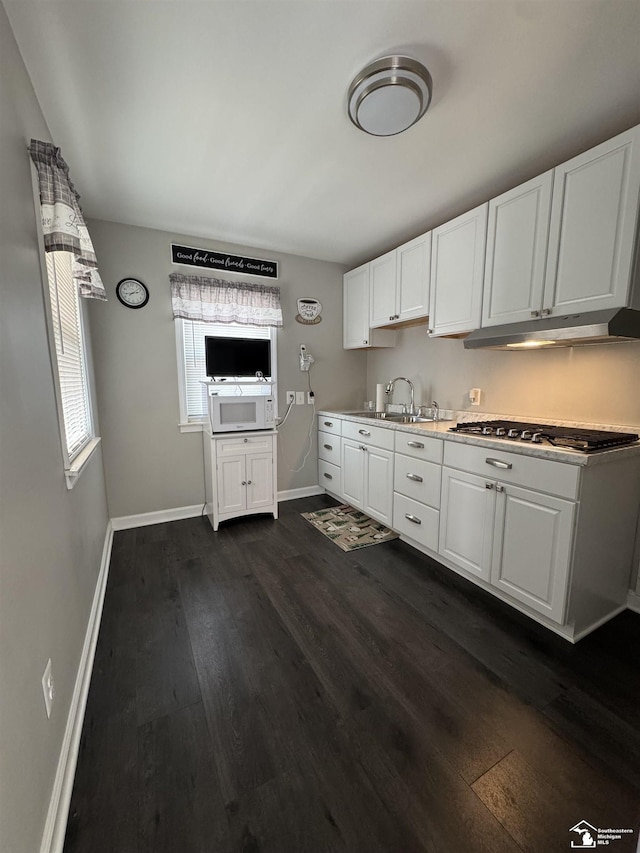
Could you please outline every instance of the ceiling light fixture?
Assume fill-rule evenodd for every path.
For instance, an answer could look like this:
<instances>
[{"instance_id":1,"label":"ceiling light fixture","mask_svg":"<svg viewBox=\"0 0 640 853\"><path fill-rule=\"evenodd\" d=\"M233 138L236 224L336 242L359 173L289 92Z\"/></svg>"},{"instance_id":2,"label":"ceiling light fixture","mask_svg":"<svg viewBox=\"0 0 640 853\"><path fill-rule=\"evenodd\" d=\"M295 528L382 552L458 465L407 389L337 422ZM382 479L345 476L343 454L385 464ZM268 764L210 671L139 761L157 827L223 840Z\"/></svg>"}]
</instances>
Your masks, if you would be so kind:
<instances>
[{"instance_id":1,"label":"ceiling light fixture","mask_svg":"<svg viewBox=\"0 0 640 853\"><path fill-rule=\"evenodd\" d=\"M417 122L425 113L431 100L432 88L432 78L426 67L414 59L403 56L387 56L370 63L352 81L348 94L348 111L351 121L361 130L375 136L391 136L401 133Z\"/></svg>"}]
</instances>

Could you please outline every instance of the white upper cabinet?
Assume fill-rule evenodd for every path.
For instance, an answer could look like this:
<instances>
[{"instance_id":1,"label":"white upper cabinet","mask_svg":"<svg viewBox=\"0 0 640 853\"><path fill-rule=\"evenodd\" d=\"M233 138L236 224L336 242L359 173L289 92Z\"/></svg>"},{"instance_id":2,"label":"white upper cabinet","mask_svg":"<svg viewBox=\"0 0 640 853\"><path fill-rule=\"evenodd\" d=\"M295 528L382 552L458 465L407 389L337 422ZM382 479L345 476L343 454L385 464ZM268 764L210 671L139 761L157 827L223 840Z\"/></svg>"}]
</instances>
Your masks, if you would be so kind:
<instances>
[{"instance_id":1,"label":"white upper cabinet","mask_svg":"<svg viewBox=\"0 0 640 853\"><path fill-rule=\"evenodd\" d=\"M428 316L429 308L430 282L430 267L432 235L428 232L404 244L397 249L397 293L396 312L398 321L422 318Z\"/></svg>"},{"instance_id":2,"label":"white upper cabinet","mask_svg":"<svg viewBox=\"0 0 640 853\"><path fill-rule=\"evenodd\" d=\"M395 321L396 309L397 265L397 250L394 250L370 262L370 327L380 327Z\"/></svg>"},{"instance_id":3,"label":"white upper cabinet","mask_svg":"<svg viewBox=\"0 0 640 853\"><path fill-rule=\"evenodd\" d=\"M367 263L345 274L343 280L343 345L345 349L395 346L395 332L390 330L371 329L369 320L370 304L370 272L371 264Z\"/></svg>"},{"instance_id":4,"label":"white upper cabinet","mask_svg":"<svg viewBox=\"0 0 640 853\"><path fill-rule=\"evenodd\" d=\"M489 201L482 315L482 325L487 326L528 320L541 316L552 196L553 174L552 170Z\"/></svg>"},{"instance_id":5,"label":"white upper cabinet","mask_svg":"<svg viewBox=\"0 0 640 853\"><path fill-rule=\"evenodd\" d=\"M543 309L546 313L561 314L627 306L636 307L632 290L633 256L636 233L640 179L640 127L636 127L555 168L549 244L544 293Z\"/></svg>"},{"instance_id":6,"label":"white upper cabinet","mask_svg":"<svg viewBox=\"0 0 640 853\"><path fill-rule=\"evenodd\" d=\"M488 206L488 202L433 230L432 235L430 318L430 334L435 335L448 335L468 332L480 327Z\"/></svg>"},{"instance_id":7,"label":"white upper cabinet","mask_svg":"<svg viewBox=\"0 0 640 853\"><path fill-rule=\"evenodd\" d=\"M365 264L343 275L343 345L345 349L365 347L369 346L369 276L370 264Z\"/></svg>"},{"instance_id":8,"label":"white upper cabinet","mask_svg":"<svg viewBox=\"0 0 640 853\"><path fill-rule=\"evenodd\" d=\"M414 239L386 254L370 262L371 275L370 324L371 328L379 327L428 316L429 302L431 232Z\"/></svg>"}]
</instances>

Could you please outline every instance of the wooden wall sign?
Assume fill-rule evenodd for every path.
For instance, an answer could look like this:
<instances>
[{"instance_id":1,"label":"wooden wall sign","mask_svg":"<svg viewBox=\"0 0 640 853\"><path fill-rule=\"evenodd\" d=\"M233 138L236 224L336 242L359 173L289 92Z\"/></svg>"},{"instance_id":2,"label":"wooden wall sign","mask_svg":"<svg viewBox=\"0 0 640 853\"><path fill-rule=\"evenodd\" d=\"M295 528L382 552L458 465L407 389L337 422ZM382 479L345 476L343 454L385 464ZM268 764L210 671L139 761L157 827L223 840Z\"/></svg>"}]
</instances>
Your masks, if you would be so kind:
<instances>
[{"instance_id":1,"label":"wooden wall sign","mask_svg":"<svg viewBox=\"0 0 640 853\"><path fill-rule=\"evenodd\" d=\"M173 264L236 273L273 279L278 279L278 262L274 261L240 256L198 248L184 246L171 243L171 258Z\"/></svg>"}]
</instances>

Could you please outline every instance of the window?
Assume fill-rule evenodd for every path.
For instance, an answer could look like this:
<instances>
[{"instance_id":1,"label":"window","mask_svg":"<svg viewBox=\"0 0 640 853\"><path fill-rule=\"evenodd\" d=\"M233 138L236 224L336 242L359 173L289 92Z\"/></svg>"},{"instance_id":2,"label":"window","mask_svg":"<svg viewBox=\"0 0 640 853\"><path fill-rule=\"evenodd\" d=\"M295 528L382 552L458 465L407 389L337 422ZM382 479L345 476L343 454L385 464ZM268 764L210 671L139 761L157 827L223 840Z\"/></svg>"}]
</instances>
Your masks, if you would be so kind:
<instances>
[{"instance_id":1,"label":"window","mask_svg":"<svg viewBox=\"0 0 640 853\"><path fill-rule=\"evenodd\" d=\"M189 424L200 424L206 415L206 393L201 381L207 378L205 364L205 345L204 340L207 335L242 337L253 339L267 339L271 341L271 353L272 377L275 381L277 373L276 358L276 329L272 327L261 327L236 324L217 324L176 318L175 320L180 402L180 422L183 427ZM229 385L230 390L238 388L231 381Z\"/></svg>"},{"instance_id":2,"label":"window","mask_svg":"<svg viewBox=\"0 0 640 853\"><path fill-rule=\"evenodd\" d=\"M78 289L72 279L71 266L73 255L68 252L47 252L45 256L50 310L49 315L52 357L56 379L61 438L67 484L71 488L83 465L89 457L95 443L93 428L81 310Z\"/></svg>"}]
</instances>

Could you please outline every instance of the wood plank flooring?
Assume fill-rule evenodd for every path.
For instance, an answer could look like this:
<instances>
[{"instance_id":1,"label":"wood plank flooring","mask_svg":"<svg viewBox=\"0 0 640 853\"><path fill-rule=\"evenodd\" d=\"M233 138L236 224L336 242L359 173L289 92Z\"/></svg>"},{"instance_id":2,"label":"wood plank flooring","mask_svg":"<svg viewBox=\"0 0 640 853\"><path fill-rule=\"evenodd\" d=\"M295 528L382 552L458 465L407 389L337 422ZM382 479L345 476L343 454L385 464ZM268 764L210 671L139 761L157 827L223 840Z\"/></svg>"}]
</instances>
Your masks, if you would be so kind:
<instances>
[{"instance_id":1,"label":"wood plank flooring","mask_svg":"<svg viewBox=\"0 0 640 853\"><path fill-rule=\"evenodd\" d=\"M634 832L606 847L614 853L636 851L640 818L640 616L627 611L574 647L398 540L345 554L308 524L299 513L335 503L323 496L281 504L281 518L255 517L224 523L215 535L205 518L116 532L64 848L65 853L443 853L551 853L569 850L580 837L568 831L582 819L599 828L630 828Z\"/></svg>"}]
</instances>

